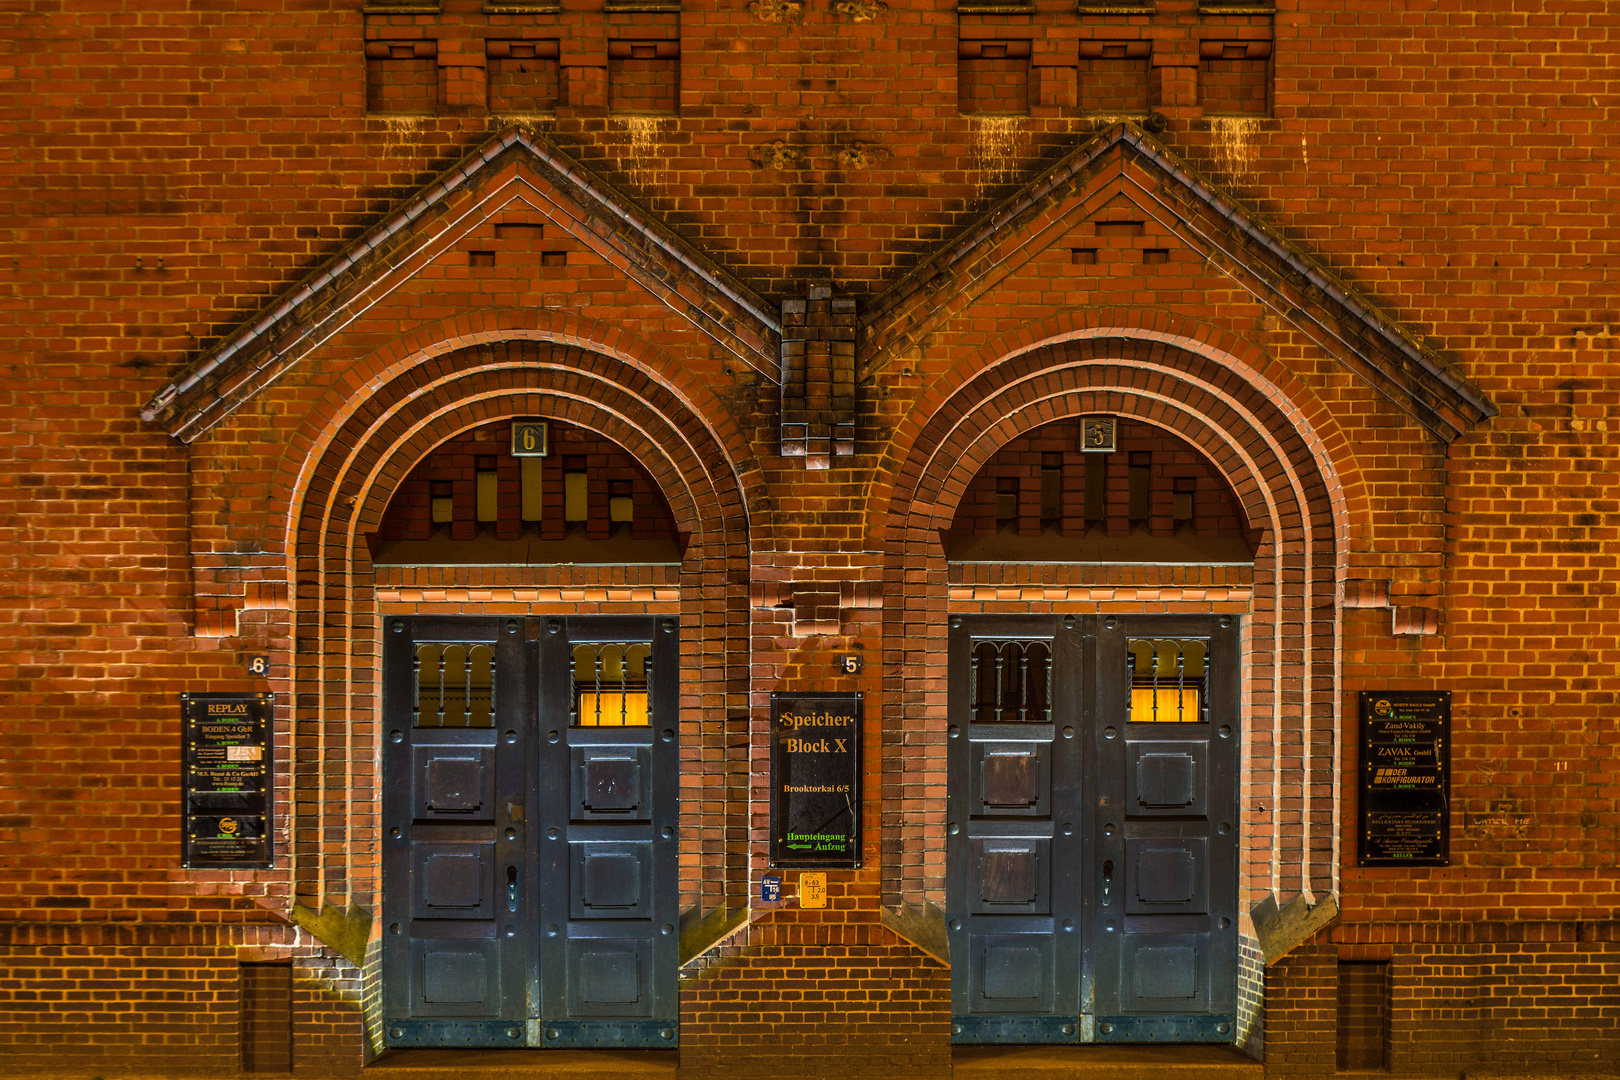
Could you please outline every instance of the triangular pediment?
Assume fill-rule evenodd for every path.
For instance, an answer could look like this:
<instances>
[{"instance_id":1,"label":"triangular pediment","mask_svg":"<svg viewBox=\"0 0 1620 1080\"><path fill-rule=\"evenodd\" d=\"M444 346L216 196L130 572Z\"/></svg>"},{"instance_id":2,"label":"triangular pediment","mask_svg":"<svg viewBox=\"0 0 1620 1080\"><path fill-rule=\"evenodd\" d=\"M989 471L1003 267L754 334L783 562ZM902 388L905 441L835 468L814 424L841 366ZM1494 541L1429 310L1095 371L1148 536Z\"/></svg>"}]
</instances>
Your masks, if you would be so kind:
<instances>
[{"instance_id":1,"label":"triangular pediment","mask_svg":"<svg viewBox=\"0 0 1620 1080\"><path fill-rule=\"evenodd\" d=\"M1500 410L1434 349L1236 199L1134 124L1124 121L1082 145L978 219L864 307L861 320L862 380L962 313L1003 283L1058 253L1078 230L1129 215L1154 233L1191 250L1219 274L1241 286L1275 317L1307 338L1446 443Z\"/></svg>"},{"instance_id":2,"label":"triangular pediment","mask_svg":"<svg viewBox=\"0 0 1620 1080\"><path fill-rule=\"evenodd\" d=\"M727 354L772 382L780 377L780 319L771 306L647 212L535 132L515 126L490 139L221 342L162 390L142 409L142 417L186 441L196 438L364 315L369 308L427 270L458 260L466 266L469 244L500 244L502 229L543 228L549 247L573 249L581 261L609 266L651 294Z\"/></svg>"}]
</instances>

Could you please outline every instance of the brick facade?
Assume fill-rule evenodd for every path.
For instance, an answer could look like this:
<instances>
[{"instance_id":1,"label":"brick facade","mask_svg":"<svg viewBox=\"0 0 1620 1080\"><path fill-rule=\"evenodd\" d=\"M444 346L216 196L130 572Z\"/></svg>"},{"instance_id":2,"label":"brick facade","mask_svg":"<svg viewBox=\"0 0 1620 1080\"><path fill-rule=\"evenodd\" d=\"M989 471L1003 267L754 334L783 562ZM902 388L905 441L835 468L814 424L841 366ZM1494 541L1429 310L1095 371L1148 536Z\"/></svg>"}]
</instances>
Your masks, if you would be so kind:
<instances>
[{"instance_id":1,"label":"brick facade","mask_svg":"<svg viewBox=\"0 0 1620 1080\"><path fill-rule=\"evenodd\" d=\"M1604 2L1504 0L1349 7L1308 1L941 5L930 0L581 5L408 3L321 9L269 0L228 17L184 5L37 8L1 16L9 227L0 237L0 317L13 343L0 420L6 523L0 770L0 1071L120 1065L224 1074L280 1063L286 1027L294 1076L359 1071L381 1048L379 640L388 615L654 614L681 618L681 908L729 926L682 969L680 1069L693 1075L820 1075L855 1068L921 1077L950 1072L950 973L921 927L945 904L947 620L973 614L1189 613L1243 621L1238 1046L1280 1077L1367 1066L1429 1076L1463 1071L1613 1073L1619 1049L1620 769L1612 727L1619 307L1612 277L1620 19ZM862 867L834 873L829 913L757 900L768 851L770 694L820 689L865 693ZM264 690L276 694L278 861L270 871L190 871L179 866L179 692ZM1356 866L1356 693L1379 688L1453 691L1451 865L1407 870ZM438 542L449 543L659 543L644 562L389 560L387 544ZM552 423L540 514L517 513L522 470L503 443L514 419ZM1152 561L1053 558L1045 544L1170 544L1246 557ZM1116 417L1121 448L1094 468L1076 446L1081 417ZM566 471L587 474L584 514L561 513ZM962 543L1037 556L964 561ZM480 516L480 474L493 474L495 511ZM349 949L334 926L371 928Z\"/></svg>"}]
</instances>

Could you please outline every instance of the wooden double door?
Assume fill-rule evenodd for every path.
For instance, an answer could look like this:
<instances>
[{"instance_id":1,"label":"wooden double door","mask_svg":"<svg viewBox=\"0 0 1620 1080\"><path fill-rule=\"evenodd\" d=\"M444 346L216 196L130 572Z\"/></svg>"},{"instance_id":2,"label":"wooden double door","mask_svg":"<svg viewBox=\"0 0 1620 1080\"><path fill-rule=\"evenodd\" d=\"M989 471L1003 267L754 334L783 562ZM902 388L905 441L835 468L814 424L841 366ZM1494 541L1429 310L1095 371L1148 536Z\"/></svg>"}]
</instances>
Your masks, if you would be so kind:
<instances>
[{"instance_id":1,"label":"wooden double door","mask_svg":"<svg viewBox=\"0 0 1620 1080\"><path fill-rule=\"evenodd\" d=\"M393 618L385 621L383 649L383 1039L388 1046L671 1047L677 1045L677 792L678 626L668 617Z\"/></svg>"},{"instance_id":2,"label":"wooden double door","mask_svg":"<svg viewBox=\"0 0 1620 1080\"><path fill-rule=\"evenodd\" d=\"M1239 732L1239 637L1237 617L1062 616L962 617L951 618L948 721L947 918L953 974L953 1041L962 1043L1231 1042L1236 1013Z\"/></svg>"}]
</instances>

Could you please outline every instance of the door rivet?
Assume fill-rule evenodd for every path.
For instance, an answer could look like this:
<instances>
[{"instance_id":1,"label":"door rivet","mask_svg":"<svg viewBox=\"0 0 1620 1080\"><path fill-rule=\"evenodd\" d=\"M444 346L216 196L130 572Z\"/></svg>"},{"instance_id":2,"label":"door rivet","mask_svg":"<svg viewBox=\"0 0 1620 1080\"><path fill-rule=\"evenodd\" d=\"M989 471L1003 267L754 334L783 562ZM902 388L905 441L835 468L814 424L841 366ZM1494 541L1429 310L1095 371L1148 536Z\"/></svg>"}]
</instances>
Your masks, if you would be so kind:
<instances>
[{"instance_id":1,"label":"door rivet","mask_svg":"<svg viewBox=\"0 0 1620 1080\"><path fill-rule=\"evenodd\" d=\"M553 744L559 741L559 732L555 730L548 732L548 742L553 743Z\"/></svg>"},{"instance_id":2,"label":"door rivet","mask_svg":"<svg viewBox=\"0 0 1620 1080\"><path fill-rule=\"evenodd\" d=\"M1219 921L1220 928L1225 929L1229 928L1231 924L1230 918L1226 917L1222 917Z\"/></svg>"},{"instance_id":3,"label":"door rivet","mask_svg":"<svg viewBox=\"0 0 1620 1080\"><path fill-rule=\"evenodd\" d=\"M672 729L667 729L667 728L662 731L661 736L663 741L668 742L673 741L674 733Z\"/></svg>"},{"instance_id":4,"label":"door rivet","mask_svg":"<svg viewBox=\"0 0 1620 1080\"><path fill-rule=\"evenodd\" d=\"M558 924L549 924L547 931L547 935L550 937L555 937L559 935L560 930Z\"/></svg>"},{"instance_id":5,"label":"door rivet","mask_svg":"<svg viewBox=\"0 0 1620 1080\"><path fill-rule=\"evenodd\" d=\"M401 933L401 924L397 923L393 923L390 927L390 932L397 935Z\"/></svg>"},{"instance_id":6,"label":"door rivet","mask_svg":"<svg viewBox=\"0 0 1620 1080\"><path fill-rule=\"evenodd\" d=\"M950 626L953 628L960 628L962 625L962 621L960 617L953 617L950 621Z\"/></svg>"},{"instance_id":7,"label":"door rivet","mask_svg":"<svg viewBox=\"0 0 1620 1080\"><path fill-rule=\"evenodd\" d=\"M1231 737L1231 727L1228 725L1222 725L1218 730L1219 737L1223 739L1227 739Z\"/></svg>"},{"instance_id":8,"label":"door rivet","mask_svg":"<svg viewBox=\"0 0 1620 1080\"><path fill-rule=\"evenodd\" d=\"M390 835L394 838L398 839L401 835L401 831L398 827L390 829Z\"/></svg>"},{"instance_id":9,"label":"door rivet","mask_svg":"<svg viewBox=\"0 0 1620 1080\"><path fill-rule=\"evenodd\" d=\"M948 734L951 739L960 738L960 728L956 725L951 725L948 729Z\"/></svg>"},{"instance_id":10,"label":"door rivet","mask_svg":"<svg viewBox=\"0 0 1620 1080\"><path fill-rule=\"evenodd\" d=\"M503 929L504 935L509 938L516 937L516 927L510 924L506 924Z\"/></svg>"},{"instance_id":11,"label":"door rivet","mask_svg":"<svg viewBox=\"0 0 1620 1080\"><path fill-rule=\"evenodd\" d=\"M399 621L394 621L390 628L392 632L398 633L403 632L404 626L403 622Z\"/></svg>"},{"instance_id":12,"label":"door rivet","mask_svg":"<svg viewBox=\"0 0 1620 1080\"><path fill-rule=\"evenodd\" d=\"M1113 823L1105 823L1103 830L1105 836L1113 836L1117 826Z\"/></svg>"},{"instance_id":13,"label":"door rivet","mask_svg":"<svg viewBox=\"0 0 1620 1080\"><path fill-rule=\"evenodd\" d=\"M1231 616L1227 615L1220 616L1219 625L1223 628L1229 628L1232 624Z\"/></svg>"},{"instance_id":14,"label":"door rivet","mask_svg":"<svg viewBox=\"0 0 1620 1080\"><path fill-rule=\"evenodd\" d=\"M668 936L673 933L673 926L670 924L664 924L660 929L661 935Z\"/></svg>"},{"instance_id":15,"label":"door rivet","mask_svg":"<svg viewBox=\"0 0 1620 1080\"><path fill-rule=\"evenodd\" d=\"M1074 629L1076 622L1075 617L1071 615L1069 616L1065 616L1063 624L1066 629Z\"/></svg>"},{"instance_id":16,"label":"door rivet","mask_svg":"<svg viewBox=\"0 0 1620 1080\"><path fill-rule=\"evenodd\" d=\"M950 929L955 930L961 930L961 925L960 920L951 920L950 925Z\"/></svg>"},{"instance_id":17,"label":"door rivet","mask_svg":"<svg viewBox=\"0 0 1620 1080\"><path fill-rule=\"evenodd\" d=\"M661 624L661 629L666 633L673 633L675 629L675 621L670 619L664 619Z\"/></svg>"},{"instance_id":18,"label":"door rivet","mask_svg":"<svg viewBox=\"0 0 1620 1080\"><path fill-rule=\"evenodd\" d=\"M507 828L504 833L506 840L515 840L517 836L516 830L512 828Z\"/></svg>"},{"instance_id":19,"label":"door rivet","mask_svg":"<svg viewBox=\"0 0 1620 1080\"><path fill-rule=\"evenodd\" d=\"M1226 1034L1230 1032L1231 1028L1230 1024L1224 1022L1218 1024L1216 1029L1219 1034Z\"/></svg>"},{"instance_id":20,"label":"door rivet","mask_svg":"<svg viewBox=\"0 0 1620 1080\"><path fill-rule=\"evenodd\" d=\"M559 834L559 830L556 828L549 828L547 834L549 838L554 840L558 838Z\"/></svg>"},{"instance_id":21,"label":"door rivet","mask_svg":"<svg viewBox=\"0 0 1620 1080\"><path fill-rule=\"evenodd\" d=\"M515 731L509 730L504 733L504 741L508 744L515 744L517 737Z\"/></svg>"},{"instance_id":22,"label":"door rivet","mask_svg":"<svg viewBox=\"0 0 1620 1080\"><path fill-rule=\"evenodd\" d=\"M1063 1035L1073 1035L1075 1030L1074 1024L1065 1024L1060 1028Z\"/></svg>"},{"instance_id":23,"label":"door rivet","mask_svg":"<svg viewBox=\"0 0 1620 1080\"><path fill-rule=\"evenodd\" d=\"M396 744L403 742L403 733L399 730L393 730L390 734L390 740Z\"/></svg>"},{"instance_id":24,"label":"door rivet","mask_svg":"<svg viewBox=\"0 0 1620 1080\"><path fill-rule=\"evenodd\" d=\"M953 1025L952 1029L953 1033L959 1035L962 1033L963 1029L961 1025Z\"/></svg>"},{"instance_id":25,"label":"door rivet","mask_svg":"<svg viewBox=\"0 0 1620 1080\"><path fill-rule=\"evenodd\" d=\"M550 619L547 624L547 629L549 633L555 634L560 632L561 624L559 620L555 619ZM554 1035L550 1037L555 1037Z\"/></svg>"},{"instance_id":26,"label":"door rivet","mask_svg":"<svg viewBox=\"0 0 1620 1080\"><path fill-rule=\"evenodd\" d=\"M390 1037L398 1039L403 1037L403 1029L397 1028L391 1028L389 1033Z\"/></svg>"},{"instance_id":27,"label":"door rivet","mask_svg":"<svg viewBox=\"0 0 1620 1080\"><path fill-rule=\"evenodd\" d=\"M673 1039L674 1035L674 1031L669 1028L665 1028L660 1031L661 1038L668 1040Z\"/></svg>"},{"instance_id":28,"label":"door rivet","mask_svg":"<svg viewBox=\"0 0 1620 1080\"><path fill-rule=\"evenodd\" d=\"M662 830L662 836L667 839L674 837L675 831L673 827L665 826Z\"/></svg>"},{"instance_id":29,"label":"door rivet","mask_svg":"<svg viewBox=\"0 0 1620 1080\"><path fill-rule=\"evenodd\" d=\"M1113 1031L1113 1025L1110 1023L1103 1023L1098 1025L1098 1030L1103 1034L1111 1034Z\"/></svg>"},{"instance_id":30,"label":"door rivet","mask_svg":"<svg viewBox=\"0 0 1620 1080\"><path fill-rule=\"evenodd\" d=\"M1074 738L1075 730L1072 726L1064 726L1062 734L1065 739L1070 739Z\"/></svg>"},{"instance_id":31,"label":"door rivet","mask_svg":"<svg viewBox=\"0 0 1620 1080\"><path fill-rule=\"evenodd\" d=\"M516 620L508 620L505 626L506 632L510 634L515 634L520 626Z\"/></svg>"},{"instance_id":32,"label":"door rivet","mask_svg":"<svg viewBox=\"0 0 1620 1080\"><path fill-rule=\"evenodd\" d=\"M1107 726L1103 732L1105 739L1111 740L1116 738L1118 734L1117 729L1112 726Z\"/></svg>"},{"instance_id":33,"label":"door rivet","mask_svg":"<svg viewBox=\"0 0 1620 1080\"><path fill-rule=\"evenodd\" d=\"M1221 835L1227 835L1230 831L1231 827L1229 823L1223 822L1218 827L1218 833Z\"/></svg>"},{"instance_id":34,"label":"door rivet","mask_svg":"<svg viewBox=\"0 0 1620 1080\"><path fill-rule=\"evenodd\" d=\"M1072 932L1074 928L1073 920L1069 919L1064 919L1062 925L1063 930L1067 932Z\"/></svg>"},{"instance_id":35,"label":"door rivet","mask_svg":"<svg viewBox=\"0 0 1620 1080\"><path fill-rule=\"evenodd\" d=\"M557 1029L547 1029L546 1036L549 1039L556 1039L559 1037L559 1033Z\"/></svg>"},{"instance_id":36,"label":"door rivet","mask_svg":"<svg viewBox=\"0 0 1620 1080\"><path fill-rule=\"evenodd\" d=\"M1117 620L1111 616L1105 620L1105 628L1111 630L1115 629L1117 626Z\"/></svg>"},{"instance_id":37,"label":"door rivet","mask_svg":"<svg viewBox=\"0 0 1620 1080\"><path fill-rule=\"evenodd\" d=\"M950 835L957 835L959 831L958 823L952 822L948 824L947 830Z\"/></svg>"},{"instance_id":38,"label":"door rivet","mask_svg":"<svg viewBox=\"0 0 1620 1080\"><path fill-rule=\"evenodd\" d=\"M507 1029L507 1033L510 1038L519 1038L521 1035L521 1029L514 1027Z\"/></svg>"},{"instance_id":39,"label":"door rivet","mask_svg":"<svg viewBox=\"0 0 1620 1080\"><path fill-rule=\"evenodd\" d=\"M1062 824L1061 829L1063 835L1073 835L1073 827L1072 823L1066 822Z\"/></svg>"}]
</instances>

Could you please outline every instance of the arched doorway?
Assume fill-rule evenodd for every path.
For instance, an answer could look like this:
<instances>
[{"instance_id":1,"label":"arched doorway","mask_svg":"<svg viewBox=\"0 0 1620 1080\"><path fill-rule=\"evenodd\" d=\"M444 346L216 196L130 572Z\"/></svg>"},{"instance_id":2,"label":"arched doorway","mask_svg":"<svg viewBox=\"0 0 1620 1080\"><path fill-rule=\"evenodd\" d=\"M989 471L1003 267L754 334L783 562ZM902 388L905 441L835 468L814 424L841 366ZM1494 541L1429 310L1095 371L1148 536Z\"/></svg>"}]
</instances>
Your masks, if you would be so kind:
<instances>
[{"instance_id":1,"label":"arched doorway","mask_svg":"<svg viewBox=\"0 0 1620 1080\"><path fill-rule=\"evenodd\" d=\"M904 828L885 840L885 893L894 903L950 904L948 832L951 807L928 793L950 787L950 686L945 680L907 687L905 671L950 671L953 621L991 615L1114 620L1129 636L1163 640L1164 629L1142 620L1167 616L1213 618L1215 630L1235 632L1241 679L1235 687L1238 821L1227 821L1236 833L1236 997L1230 1030L1200 1035L1246 1045L1259 1027L1264 965L1249 914L1265 901L1334 893L1336 881L1338 583L1343 575L1344 503L1324 440L1304 417L1315 416L1301 387L1282 387L1248 359L1161 332L1093 329L1071 339L984 361L930 404L914 433L888 513L888 576L930 582L885 616L892 643L886 662L901 707L886 717L885 779L904 804ZM1252 569L1124 561L1051 567L953 565L946 539L975 479L1015 439L1058 420L1106 416L1146 425L1189 444L1231 493L1253 549ZM1083 1013L1052 1024L1055 1039L1079 1041L1088 1030ZM1145 996L1123 959L1113 970L1118 996ZM1100 894L1101 866L1090 867L1083 886ZM1172 637L1203 636L1182 627Z\"/></svg>"},{"instance_id":2,"label":"arched doorway","mask_svg":"<svg viewBox=\"0 0 1620 1080\"><path fill-rule=\"evenodd\" d=\"M746 806L704 805L687 822L686 850L706 853L643 888L640 860L618 858L638 844L675 846L674 784L702 788L706 776L746 770L746 755L714 755L681 771L659 793L665 818L634 822L651 836L607 836L604 830L637 818L645 803L616 799L621 782L651 780L627 734L637 727L661 748L669 709L653 709L656 725L545 725L582 709L574 648L594 648L610 681L657 684L685 668L684 690L725 701L725 657L746 655L746 587L725 539L746 534L748 515L736 454L695 403L620 358L540 340L471 346L377 371L365 397L335 398L289 455L294 567L299 585L294 601L293 882L303 908L377 912L354 997L364 1003L372 1045L413 1044L410 1034L390 1035L384 953L395 922L409 941L413 923L462 908L492 945L450 949L430 992L459 1021L488 1020L478 1037L502 1045L675 1045L673 994L667 1016L645 1014L641 962L617 924L639 921L670 972L678 913L741 891L747 879L728 881L726 815L746 816ZM609 1016L593 1028L576 1008L572 1034L531 1010L525 982L539 977L529 941L514 949L515 989L498 961L512 883L524 904L535 860L502 860L514 816L493 787L502 768L515 775L579 771L583 785L611 788L582 809L567 805L567 783L550 786L566 824L541 823L539 836L558 830L555 879L592 880L594 891L559 923L558 941L578 955L555 996L604 1007ZM545 515L502 537L501 476L514 466L473 444L467 464L473 549L461 562L408 544L455 545L455 536L433 536L434 479L417 473L437 447L484 437L517 421L539 421L610 447L621 458L585 484L586 510L575 531L567 505L569 438L560 440L555 492L542 481L541 501L558 496L563 537L545 536ZM488 736L507 746L499 703L486 723L470 702L482 698L481 646L498 653L510 637L520 642L508 665L522 688L502 693L501 675L488 674L496 702L528 698L529 740L516 728L512 767L490 758L488 804L506 816L481 823L489 837L444 837L411 829L445 828L469 807L462 780L484 783L466 763L480 754L455 750L432 778L433 759L405 766L407 810L390 811L389 747L416 748L393 718L422 708L422 666L454 668L463 684L460 730L446 744ZM407 873L438 881L445 904L411 900L406 918L394 918L387 843L396 827L402 844L429 846L406 856ZM726 725L682 708L668 746L725 744ZM414 538L388 510L420 497L429 535ZM488 521L478 521L479 472L492 472L497 506ZM466 1024L425 1033L428 1041L466 1046ZM614 534L622 527L643 561L629 566ZM502 1001L490 1016L472 998L497 989ZM514 557L502 544L561 545ZM409 640L401 665L389 666L390 642ZM482 874L478 896L462 886L463 869ZM421 814L417 794L443 802ZM657 906L644 914L638 907L658 889ZM524 821L540 812L524 795ZM604 749L593 766L584 744ZM644 520L637 507L662 508Z\"/></svg>"}]
</instances>

